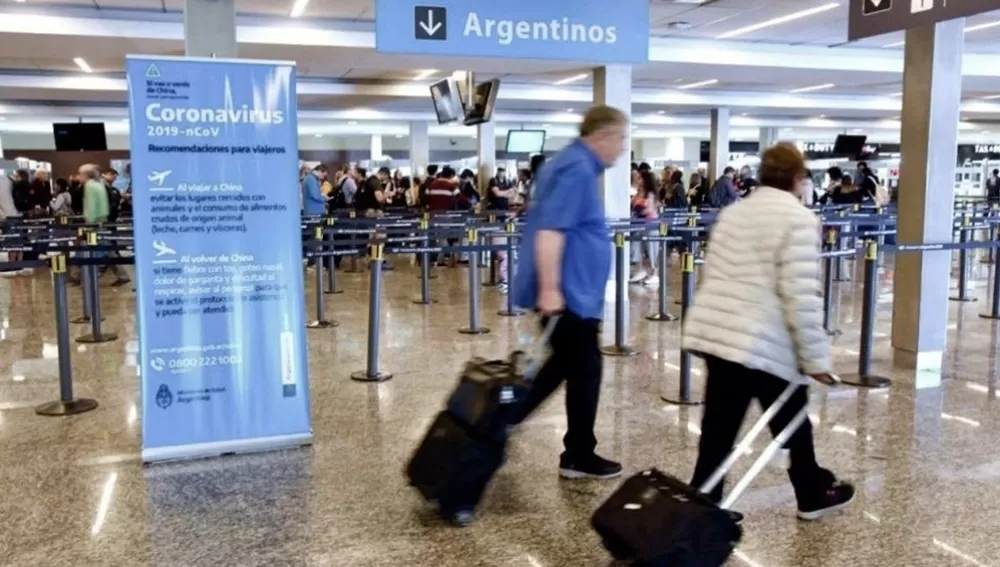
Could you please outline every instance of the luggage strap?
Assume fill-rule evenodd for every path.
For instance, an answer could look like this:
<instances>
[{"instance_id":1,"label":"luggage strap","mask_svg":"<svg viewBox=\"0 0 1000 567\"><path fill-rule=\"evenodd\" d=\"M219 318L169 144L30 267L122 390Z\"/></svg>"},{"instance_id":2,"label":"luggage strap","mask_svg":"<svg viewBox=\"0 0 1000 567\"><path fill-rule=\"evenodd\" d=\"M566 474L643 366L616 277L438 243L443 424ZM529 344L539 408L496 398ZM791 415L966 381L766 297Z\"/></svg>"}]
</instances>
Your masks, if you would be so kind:
<instances>
[{"instance_id":1,"label":"luggage strap","mask_svg":"<svg viewBox=\"0 0 1000 567\"><path fill-rule=\"evenodd\" d=\"M698 490L702 493L709 493L719 484L741 455L749 451L753 442L763 429L777 414L802 384L791 383L754 424L746 435ZM808 404L791 421L775 438L755 461L748 471L737 483L719 506L723 509L728 509L736 502L754 479L769 462L777 450L781 448L798 429L808 417Z\"/></svg>"},{"instance_id":2,"label":"luggage strap","mask_svg":"<svg viewBox=\"0 0 1000 567\"><path fill-rule=\"evenodd\" d=\"M547 359L545 350L546 351L552 335L560 319L560 315L552 315L549 319L542 334L532 345L527 352L528 360L527 365L523 373L523 377L525 381L529 382L533 381L535 377Z\"/></svg>"}]
</instances>

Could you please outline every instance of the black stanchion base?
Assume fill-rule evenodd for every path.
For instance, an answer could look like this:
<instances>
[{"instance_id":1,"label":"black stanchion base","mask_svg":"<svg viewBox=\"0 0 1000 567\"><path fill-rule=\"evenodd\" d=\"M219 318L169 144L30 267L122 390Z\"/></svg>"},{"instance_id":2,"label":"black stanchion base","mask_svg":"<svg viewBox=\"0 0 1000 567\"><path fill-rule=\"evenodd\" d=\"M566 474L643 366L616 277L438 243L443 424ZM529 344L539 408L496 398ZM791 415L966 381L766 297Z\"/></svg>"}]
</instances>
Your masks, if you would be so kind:
<instances>
[{"instance_id":1,"label":"black stanchion base","mask_svg":"<svg viewBox=\"0 0 1000 567\"><path fill-rule=\"evenodd\" d=\"M119 337L113 333L102 333L96 336L92 334L85 335L77 338L75 342L86 344L97 344L116 341Z\"/></svg>"},{"instance_id":2,"label":"black stanchion base","mask_svg":"<svg viewBox=\"0 0 1000 567\"><path fill-rule=\"evenodd\" d=\"M606 356L619 357L631 357L639 354L637 351L628 346L609 345L600 349L602 354Z\"/></svg>"},{"instance_id":3,"label":"black stanchion base","mask_svg":"<svg viewBox=\"0 0 1000 567\"><path fill-rule=\"evenodd\" d=\"M996 317L991 314L979 314L980 318L996 320L1000 320L1000 316L996 316Z\"/></svg>"},{"instance_id":4,"label":"black stanchion base","mask_svg":"<svg viewBox=\"0 0 1000 567\"><path fill-rule=\"evenodd\" d=\"M71 400L66 402L62 401L49 402L38 406L35 409L36 414L44 416L63 416L79 414L96 409L99 405L97 401L93 399L82 398Z\"/></svg>"},{"instance_id":5,"label":"black stanchion base","mask_svg":"<svg viewBox=\"0 0 1000 567\"><path fill-rule=\"evenodd\" d=\"M427 300L429 301L424 301L423 299L417 298L419 299L415 299L411 302L414 304L421 305L430 305L438 303L438 301L433 299Z\"/></svg>"},{"instance_id":6,"label":"black stanchion base","mask_svg":"<svg viewBox=\"0 0 1000 567\"><path fill-rule=\"evenodd\" d=\"M827 329L826 332L827 335L832 337L841 336L843 333L843 331L839 329Z\"/></svg>"},{"instance_id":7,"label":"black stanchion base","mask_svg":"<svg viewBox=\"0 0 1000 567\"><path fill-rule=\"evenodd\" d=\"M679 319L678 317L668 313L655 313L645 317L648 321L665 322L671 322L676 321Z\"/></svg>"},{"instance_id":8,"label":"black stanchion base","mask_svg":"<svg viewBox=\"0 0 1000 567\"><path fill-rule=\"evenodd\" d=\"M861 388L883 389L891 386L891 380L885 377L873 375L862 376L857 374L841 376L841 382L844 384Z\"/></svg>"},{"instance_id":9,"label":"black stanchion base","mask_svg":"<svg viewBox=\"0 0 1000 567\"><path fill-rule=\"evenodd\" d=\"M487 334L492 331L488 328L483 327L477 328L473 328L469 327L465 328L459 329L458 333L469 335L474 335Z\"/></svg>"},{"instance_id":10,"label":"black stanchion base","mask_svg":"<svg viewBox=\"0 0 1000 567\"><path fill-rule=\"evenodd\" d=\"M306 327L310 329L322 329L331 328L339 326L339 323L335 321L319 320L306 323Z\"/></svg>"},{"instance_id":11,"label":"black stanchion base","mask_svg":"<svg viewBox=\"0 0 1000 567\"><path fill-rule=\"evenodd\" d=\"M525 312L520 310L514 310L510 311L506 310L497 311L499 316L508 317L520 317L525 315Z\"/></svg>"},{"instance_id":12,"label":"black stanchion base","mask_svg":"<svg viewBox=\"0 0 1000 567\"><path fill-rule=\"evenodd\" d=\"M685 406L699 406L704 404L704 401L699 401L687 399L682 399L680 396L674 397L661 396L660 399L664 402L674 405Z\"/></svg>"},{"instance_id":13,"label":"black stanchion base","mask_svg":"<svg viewBox=\"0 0 1000 567\"><path fill-rule=\"evenodd\" d=\"M344 289L337 289L333 290L327 290L323 291L324 295L329 295L340 294L344 293Z\"/></svg>"},{"instance_id":14,"label":"black stanchion base","mask_svg":"<svg viewBox=\"0 0 1000 567\"><path fill-rule=\"evenodd\" d=\"M976 302L978 298L964 297L952 297L951 296L950 301L954 301L958 302L969 303Z\"/></svg>"},{"instance_id":15,"label":"black stanchion base","mask_svg":"<svg viewBox=\"0 0 1000 567\"><path fill-rule=\"evenodd\" d=\"M91 324L91 321L90 317L82 316L72 320L71 321L72 324ZM102 317L101 322L105 321L106 318Z\"/></svg>"},{"instance_id":16,"label":"black stanchion base","mask_svg":"<svg viewBox=\"0 0 1000 567\"><path fill-rule=\"evenodd\" d=\"M364 382L383 382L389 380L394 376L391 373L382 371L371 374L364 370L358 371L351 374L351 379L355 381Z\"/></svg>"}]
</instances>

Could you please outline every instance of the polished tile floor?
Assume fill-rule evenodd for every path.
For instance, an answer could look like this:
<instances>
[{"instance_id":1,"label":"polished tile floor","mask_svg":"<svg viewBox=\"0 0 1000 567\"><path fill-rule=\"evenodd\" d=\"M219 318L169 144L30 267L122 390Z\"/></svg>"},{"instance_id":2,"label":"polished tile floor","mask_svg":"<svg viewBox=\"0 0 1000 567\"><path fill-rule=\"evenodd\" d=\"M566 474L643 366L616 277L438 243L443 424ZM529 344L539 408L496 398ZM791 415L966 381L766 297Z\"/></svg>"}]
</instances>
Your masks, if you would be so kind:
<instances>
[{"instance_id":1,"label":"polished tile floor","mask_svg":"<svg viewBox=\"0 0 1000 567\"><path fill-rule=\"evenodd\" d=\"M71 418L38 417L31 407L58 396L51 287L46 274L0 283L0 565L85 565L575 566L608 565L609 560L589 526L589 516L617 483L559 481L555 472L565 423L560 394L512 438L508 463L495 479L476 523L464 531L443 526L407 485L401 470L468 357L503 355L534 328L533 320L495 317L502 300L493 290L483 293L483 322L493 333L471 337L455 332L467 323L466 272L444 269L432 283L437 305L422 308L409 302L418 292L417 273L400 258L400 268L386 277L381 362L395 379L375 386L350 381L349 374L364 367L367 283L364 275L341 275L346 294L331 298L328 311L342 326L308 333L315 445L304 449L144 467L139 464L140 424L133 297L128 289L103 288L107 329L121 334L117 342L73 349L76 392L100 400L99 410ZM976 315L987 303L953 304L943 386L916 391L911 374L892 366L888 338L892 295L880 300L874 369L896 380L889 391L814 390L814 418L820 461L861 488L853 509L818 524L802 524L794 519L794 498L778 461L766 469L737 507L748 514L745 539L730 564L754 567L813 566L1000 566L1000 391L997 387L997 327ZM642 353L632 359L605 359L605 378L597 432L604 455L621 460L631 473L653 465L687 478L692 468L699 434L700 409L666 405L659 395L676 390L679 324L654 324L640 317L654 310L655 292L633 287L629 342ZM855 284L837 284L838 324L846 333L836 340L837 370L846 373L856 368L861 293ZM972 295L986 298L985 266L977 264ZM891 288L891 268L880 281L883 294ZM76 289L70 301L74 316L81 309Z\"/></svg>"}]
</instances>

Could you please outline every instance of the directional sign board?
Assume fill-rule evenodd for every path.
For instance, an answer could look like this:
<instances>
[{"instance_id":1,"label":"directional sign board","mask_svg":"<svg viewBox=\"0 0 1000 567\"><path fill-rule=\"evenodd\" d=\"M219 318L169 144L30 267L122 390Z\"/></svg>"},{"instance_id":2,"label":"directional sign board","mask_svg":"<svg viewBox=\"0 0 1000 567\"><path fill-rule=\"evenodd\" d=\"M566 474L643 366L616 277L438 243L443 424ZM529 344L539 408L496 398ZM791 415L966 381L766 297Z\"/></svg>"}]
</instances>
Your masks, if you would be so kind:
<instances>
[{"instance_id":1,"label":"directional sign board","mask_svg":"<svg viewBox=\"0 0 1000 567\"><path fill-rule=\"evenodd\" d=\"M649 35L649 0L507 0L495 1L473 0L376 0L376 50L380 52L467 57L472 56L529 59L545 59L603 63L645 63L648 59Z\"/></svg>"},{"instance_id":2,"label":"directional sign board","mask_svg":"<svg viewBox=\"0 0 1000 567\"><path fill-rule=\"evenodd\" d=\"M850 0L849 37L851 41L902 30L933 24L947 20L970 16L989 11L1000 10L1000 0Z\"/></svg>"}]
</instances>

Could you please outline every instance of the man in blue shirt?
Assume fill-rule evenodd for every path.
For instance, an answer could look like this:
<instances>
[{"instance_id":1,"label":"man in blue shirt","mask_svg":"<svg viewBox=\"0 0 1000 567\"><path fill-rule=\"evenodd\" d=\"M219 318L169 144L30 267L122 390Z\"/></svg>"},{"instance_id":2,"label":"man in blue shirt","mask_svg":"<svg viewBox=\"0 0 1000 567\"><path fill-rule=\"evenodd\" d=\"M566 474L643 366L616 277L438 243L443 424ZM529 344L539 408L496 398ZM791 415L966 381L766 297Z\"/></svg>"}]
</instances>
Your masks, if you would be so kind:
<instances>
[{"instance_id":1,"label":"man in blue shirt","mask_svg":"<svg viewBox=\"0 0 1000 567\"><path fill-rule=\"evenodd\" d=\"M303 197L303 210L305 215L324 215L326 211L327 197L323 195L321 187L327 176L328 171L326 166L321 163L314 167L311 173L306 175L302 183Z\"/></svg>"},{"instance_id":2,"label":"man in blue shirt","mask_svg":"<svg viewBox=\"0 0 1000 567\"><path fill-rule=\"evenodd\" d=\"M616 161L624 151L628 133L627 117L620 111L609 106L595 106L586 112L580 130L580 137L557 155L540 170L533 188L521 249L520 269L515 280L515 297L517 305L537 309L545 317L560 316L551 338L552 355L541 370L525 403L522 418L528 416L565 380L568 429L564 439L565 450L560 459L560 475L564 478L612 478L621 474L621 465L598 456L595 452L597 442L594 432L601 382L602 366L598 340L611 259L609 232L598 184L605 169Z\"/></svg>"}]
</instances>

